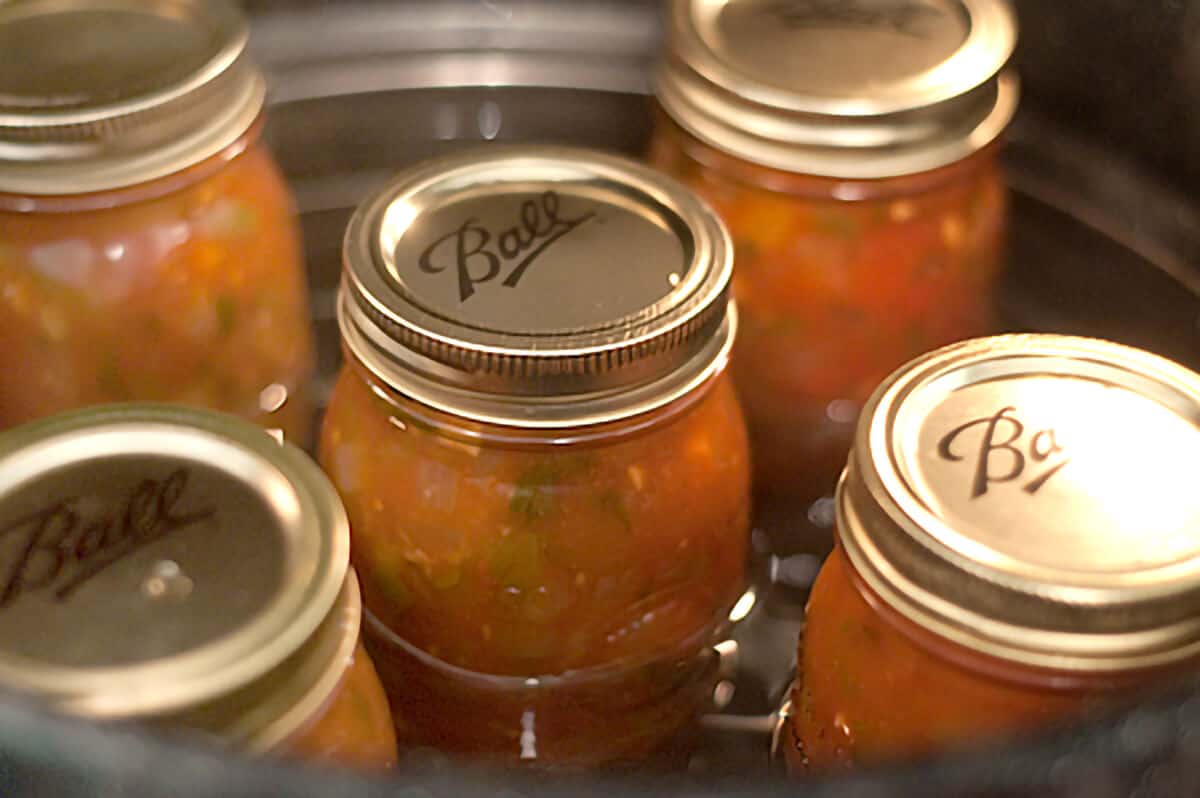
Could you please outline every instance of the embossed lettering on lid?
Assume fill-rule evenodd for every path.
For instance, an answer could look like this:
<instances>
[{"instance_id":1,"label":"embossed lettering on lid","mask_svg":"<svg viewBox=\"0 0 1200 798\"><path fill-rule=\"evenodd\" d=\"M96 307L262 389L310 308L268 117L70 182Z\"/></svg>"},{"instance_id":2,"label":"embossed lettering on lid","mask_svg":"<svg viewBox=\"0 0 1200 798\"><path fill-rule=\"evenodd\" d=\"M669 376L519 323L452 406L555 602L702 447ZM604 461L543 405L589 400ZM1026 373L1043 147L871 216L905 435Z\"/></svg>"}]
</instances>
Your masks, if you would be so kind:
<instances>
[{"instance_id":1,"label":"embossed lettering on lid","mask_svg":"<svg viewBox=\"0 0 1200 798\"><path fill-rule=\"evenodd\" d=\"M155 717L192 709L250 685L299 651L330 612L346 577L349 537L344 514L330 485L306 456L247 423L220 414L150 405L127 405L79 412L25 426L0 436L0 685L41 696L62 710L98 717ZM225 708L235 714L248 708Z\"/></svg>"},{"instance_id":2,"label":"embossed lettering on lid","mask_svg":"<svg viewBox=\"0 0 1200 798\"><path fill-rule=\"evenodd\" d=\"M709 144L751 161L791 171L850 178L878 178L920 172L957 161L993 141L1006 126L1016 108L1016 80L1004 71L1015 43L1016 27L1006 0L672 0L669 11L667 54L656 75L657 93L663 108L683 127Z\"/></svg>"},{"instance_id":3,"label":"embossed lettering on lid","mask_svg":"<svg viewBox=\"0 0 1200 798\"><path fill-rule=\"evenodd\" d=\"M1200 497L1193 478L1200 469L1200 376L1154 355L1105 342L1060 336L1005 336L952 346L915 361L885 383L869 402L840 492L841 532L848 554L871 587L912 620L982 651L1033 664L1082 670L1109 670L1159 664L1200 653Z\"/></svg>"},{"instance_id":4,"label":"embossed lettering on lid","mask_svg":"<svg viewBox=\"0 0 1200 798\"><path fill-rule=\"evenodd\" d=\"M907 85L949 59L966 41L971 23L961 3L930 0L745 0L725 3L694 3L691 10L698 34L716 58L732 69L790 94L852 102L867 86L872 90L866 103L875 103L909 89Z\"/></svg>"},{"instance_id":5,"label":"embossed lettering on lid","mask_svg":"<svg viewBox=\"0 0 1200 798\"><path fill-rule=\"evenodd\" d=\"M250 127L262 108L265 94L263 79L244 54L248 33L244 18L227 0L174 0L162 4L132 0L11 0L0 4L0 191L21 194L74 194L118 188L168 175L208 158L231 144Z\"/></svg>"},{"instance_id":6,"label":"embossed lettering on lid","mask_svg":"<svg viewBox=\"0 0 1200 798\"><path fill-rule=\"evenodd\" d=\"M641 412L683 395L722 365L734 330L727 299L732 257L727 233L709 209L678 184L632 161L589 151L547 147L492 148L423 164L407 172L361 207L347 230L341 319L344 339L365 365L393 387L433 406L467 417L523 426L560 426L608 420Z\"/></svg>"}]
</instances>

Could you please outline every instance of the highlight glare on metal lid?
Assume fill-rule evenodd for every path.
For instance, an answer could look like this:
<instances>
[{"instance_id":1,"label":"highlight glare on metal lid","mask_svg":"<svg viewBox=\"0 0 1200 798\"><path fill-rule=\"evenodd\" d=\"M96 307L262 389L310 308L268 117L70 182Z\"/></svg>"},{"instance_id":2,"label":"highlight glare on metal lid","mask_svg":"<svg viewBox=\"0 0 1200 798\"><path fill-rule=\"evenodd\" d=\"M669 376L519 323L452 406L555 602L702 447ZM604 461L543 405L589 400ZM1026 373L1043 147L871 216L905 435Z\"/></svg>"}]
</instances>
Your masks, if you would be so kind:
<instances>
[{"instance_id":1,"label":"highlight glare on metal lid","mask_svg":"<svg viewBox=\"0 0 1200 798\"><path fill-rule=\"evenodd\" d=\"M984 653L1035 665L1079 671L1106 671L1158 665L1200 653L1200 498L1193 481L1200 468L1200 376L1155 355L1107 342L1063 336L1029 335L981 339L938 350L905 366L880 387L865 408L850 465L839 489L839 528L847 553L868 584L897 610L923 626Z\"/></svg>"},{"instance_id":2,"label":"highlight glare on metal lid","mask_svg":"<svg viewBox=\"0 0 1200 798\"><path fill-rule=\"evenodd\" d=\"M115 189L163 177L200 162L229 146L250 127L262 109L265 93L263 78L245 56L248 28L238 9L226 0L175 0L165 3L148 3L135 0L12 0L0 4L0 192L36 195L65 195Z\"/></svg>"},{"instance_id":3,"label":"highlight glare on metal lid","mask_svg":"<svg viewBox=\"0 0 1200 798\"><path fill-rule=\"evenodd\" d=\"M348 524L333 488L307 456L251 424L221 414L162 405L132 404L84 410L20 427L0 436L0 685L40 697L64 711L95 717L150 717L183 711L245 687L296 653L325 619L341 589L348 565ZM247 708L225 707L234 714Z\"/></svg>"},{"instance_id":4,"label":"highlight glare on metal lid","mask_svg":"<svg viewBox=\"0 0 1200 798\"><path fill-rule=\"evenodd\" d=\"M1004 71L1016 41L1016 22L1005 0L674 0L669 3L666 54L656 74L656 92L663 109L687 131L714 147L758 164L800 173L849 178L882 178L930 170L962 159L993 141L1007 125L1016 107L1016 78Z\"/></svg>"},{"instance_id":5,"label":"highlight glare on metal lid","mask_svg":"<svg viewBox=\"0 0 1200 798\"><path fill-rule=\"evenodd\" d=\"M347 230L340 316L343 338L355 356L388 385L430 406L472 419L526 427L558 427L603 422L643 412L680 397L722 367L732 339L734 318L727 299L733 252L726 231L714 214L681 185L631 160L589 151L554 147L496 147L428 162L409 170L358 209Z\"/></svg>"}]
</instances>

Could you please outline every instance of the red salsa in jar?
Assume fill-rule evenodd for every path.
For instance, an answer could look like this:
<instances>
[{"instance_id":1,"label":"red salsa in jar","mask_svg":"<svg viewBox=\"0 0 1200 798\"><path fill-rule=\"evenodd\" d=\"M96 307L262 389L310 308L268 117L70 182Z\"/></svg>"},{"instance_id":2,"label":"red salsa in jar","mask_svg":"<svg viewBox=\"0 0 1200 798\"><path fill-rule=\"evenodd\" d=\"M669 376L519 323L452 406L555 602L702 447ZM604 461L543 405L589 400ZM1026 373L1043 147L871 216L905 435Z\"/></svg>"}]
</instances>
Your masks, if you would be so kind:
<instances>
[{"instance_id":1,"label":"red salsa in jar","mask_svg":"<svg viewBox=\"0 0 1200 798\"><path fill-rule=\"evenodd\" d=\"M0 428L83 405L134 400L175 401L227 411L285 431L291 440L307 441L311 420L304 394L314 361L304 270L292 197L261 139L264 80L245 52L247 30L244 18L225 0L189 0L167 4L22 0L0 7L0 372L22 375L0 385Z\"/></svg>"},{"instance_id":2,"label":"red salsa in jar","mask_svg":"<svg viewBox=\"0 0 1200 798\"><path fill-rule=\"evenodd\" d=\"M0 689L29 696L54 710L99 721L133 721L179 734L199 735L237 751L291 756L328 764L375 769L391 767L397 758L394 726L378 676L359 642L361 603L357 579L348 566L349 540L345 513L328 479L304 453L248 423L228 415L161 404L127 404L80 410L25 425L0 435Z\"/></svg>"},{"instance_id":3,"label":"red salsa in jar","mask_svg":"<svg viewBox=\"0 0 1200 798\"><path fill-rule=\"evenodd\" d=\"M319 456L347 505L367 612L366 636L395 709L420 743L508 763L588 765L647 754L687 723L712 695L715 655L728 611L742 591L748 531L749 465L742 415L724 369L736 319L727 298L732 252L720 222L682 187L633 162L585 150L543 148L492 148L421 165L405 173L359 209L347 232L340 320L346 359L324 422Z\"/></svg>"},{"instance_id":4,"label":"red salsa in jar","mask_svg":"<svg viewBox=\"0 0 1200 798\"><path fill-rule=\"evenodd\" d=\"M1003 0L795 3L758 0L675 0L668 5L668 48L656 76L658 110L648 158L655 166L680 179L711 203L729 227L736 249L734 288L742 319L732 370L747 416L755 462L755 490L764 496L807 500L831 491L847 453L859 407L876 384L901 363L933 347L991 331L992 290L999 270L1006 215L1006 194L997 163L997 140L1016 108L1016 79L1004 69L1016 38L1013 16Z\"/></svg>"},{"instance_id":5,"label":"red salsa in jar","mask_svg":"<svg viewBox=\"0 0 1200 798\"><path fill-rule=\"evenodd\" d=\"M837 497L837 546L814 583L781 747L794 773L811 772L925 756L1069 722L1197 667L1200 650L1200 502L1191 483L1200 460L1200 376L1150 353L1102 341L1063 336L1033 335L977 339L940 350L912 362L889 378L868 401Z\"/></svg>"}]
</instances>

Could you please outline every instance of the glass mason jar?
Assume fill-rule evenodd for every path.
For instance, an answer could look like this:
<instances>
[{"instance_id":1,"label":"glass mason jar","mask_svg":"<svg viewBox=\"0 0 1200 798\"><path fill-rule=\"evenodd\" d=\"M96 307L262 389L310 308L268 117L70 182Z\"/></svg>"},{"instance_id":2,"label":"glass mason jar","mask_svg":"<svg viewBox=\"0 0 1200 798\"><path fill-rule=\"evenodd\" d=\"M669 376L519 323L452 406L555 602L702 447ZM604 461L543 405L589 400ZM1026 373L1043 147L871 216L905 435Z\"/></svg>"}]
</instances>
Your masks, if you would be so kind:
<instances>
[{"instance_id":1,"label":"glass mason jar","mask_svg":"<svg viewBox=\"0 0 1200 798\"><path fill-rule=\"evenodd\" d=\"M79 406L135 399L177 401L231 412L284 431L299 444L311 437L311 412L304 395L314 362L304 269L292 197L261 139L264 80L245 54L247 27L240 13L222 0L148 4L19 0L0 7L0 371L21 376L0 385L0 428Z\"/></svg>"},{"instance_id":2,"label":"glass mason jar","mask_svg":"<svg viewBox=\"0 0 1200 798\"><path fill-rule=\"evenodd\" d=\"M805 501L831 492L848 450L859 408L876 384L901 363L936 346L992 331L992 293L1001 261L1007 196L997 162L997 139L1015 111L1018 85L1005 67L1015 42L1015 21L1004 0L800 2L676 0L669 4L667 52L656 74L657 120L647 155L652 164L681 180L712 204L728 226L734 241L737 267L733 285L742 323L731 367L750 430L756 491L766 497Z\"/></svg>"},{"instance_id":3,"label":"glass mason jar","mask_svg":"<svg viewBox=\"0 0 1200 798\"><path fill-rule=\"evenodd\" d=\"M1200 646L1200 501L1192 484L1200 459L1200 376L1159 357L1107 342L1062 336L1034 335L987 338L956 344L915 360L891 376L868 401L836 499L838 545L813 584L782 749L794 771L819 770L920 756L1068 721L1096 708L1109 707L1184 670L1195 670Z\"/></svg>"},{"instance_id":4,"label":"glass mason jar","mask_svg":"<svg viewBox=\"0 0 1200 798\"><path fill-rule=\"evenodd\" d=\"M683 187L627 160L570 148L491 148L418 165L360 207L347 232L339 316L346 359L325 418L319 456L347 506L367 613L365 635L396 713L422 744L511 763L585 765L643 755L686 724L712 695L716 643L743 585L748 529L749 458L740 409L724 371L736 319L726 297L733 255L721 223Z\"/></svg>"},{"instance_id":5,"label":"glass mason jar","mask_svg":"<svg viewBox=\"0 0 1200 798\"><path fill-rule=\"evenodd\" d=\"M126 404L79 410L23 425L0 437L0 688L30 694L51 709L100 721L132 720L160 729L195 733L238 751L279 754L371 769L390 767L396 760L395 730L381 684L360 642L361 603L357 580L348 566L349 537L345 513L330 482L304 453L246 422L224 414L160 404Z\"/></svg>"}]
</instances>

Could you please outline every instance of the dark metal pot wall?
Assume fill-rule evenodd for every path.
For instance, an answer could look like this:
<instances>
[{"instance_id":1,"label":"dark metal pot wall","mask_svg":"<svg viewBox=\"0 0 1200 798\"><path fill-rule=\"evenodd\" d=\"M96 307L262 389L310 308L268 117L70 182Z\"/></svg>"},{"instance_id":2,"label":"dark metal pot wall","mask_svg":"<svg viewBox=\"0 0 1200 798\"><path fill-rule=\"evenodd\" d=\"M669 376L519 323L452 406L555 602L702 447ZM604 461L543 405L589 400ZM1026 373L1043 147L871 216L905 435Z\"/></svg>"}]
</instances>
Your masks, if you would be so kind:
<instances>
[{"instance_id":1,"label":"dark metal pot wall","mask_svg":"<svg viewBox=\"0 0 1200 798\"><path fill-rule=\"evenodd\" d=\"M324 375L331 375L340 357L332 315L342 231L351 209L365 192L403 165L472 141L499 139L583 144L636 153L650 130L647 72L658 43L658 3L632 0L442 1L246 0L255 22L255 49L274 86L268 137L297 191L303 217ZM1009 157L1018 212L1003 309L1010 326L1101 335L1155 350L1200 369L1200 174L1200 0L1019 0L1024 106L1010 138ZM550 776L485 773L426 751L410 754L390 780L379 780L235 758L188 738L168 738L52 718L20 702L0 702L0 796L89 796L396 795L405 796L562 795L893 796L1058 796L1187 795L1200 780L1200 682L1199 677L1126 711L992 748L829 780L794 783L771 773L762 749L735 732L714 736L692 772ZM755 715L781 692L788 674L757 665L753 649L730 711ZM798 625L794 605L776 617L761 616L748 634L752 649Z\"/></svg>"},{"instance_id":2,"label":"dark metal pot wall","mask_svg":"<svg viewBox=\"0 0 1200 798\"><path fill-rule=\"evenodd\" d=\"M1126 0L1015 0L1021 23L1020 63L1025 87L1024 104L1094 137L1100 143L1134 157L1145 168L1173 184L1177 190L1194 193L1200 181L1200 77L1200 4L1186 0L1156 0L1146 3L1131 3Z\"/></svg>"}]
</instances>

